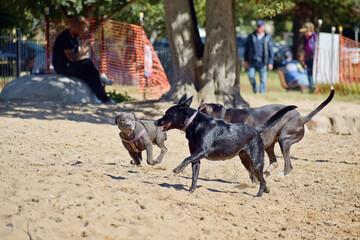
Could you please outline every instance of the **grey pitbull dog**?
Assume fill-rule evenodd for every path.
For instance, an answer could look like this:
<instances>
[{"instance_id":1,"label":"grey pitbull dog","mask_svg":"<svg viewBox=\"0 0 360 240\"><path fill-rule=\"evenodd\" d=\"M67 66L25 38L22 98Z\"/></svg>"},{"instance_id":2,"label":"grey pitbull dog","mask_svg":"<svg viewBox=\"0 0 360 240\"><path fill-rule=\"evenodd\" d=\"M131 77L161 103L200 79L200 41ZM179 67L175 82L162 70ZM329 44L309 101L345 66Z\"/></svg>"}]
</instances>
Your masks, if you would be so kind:
<instances>
[{"instance_id":1,"label":"grey pitbull dog","mask_svg":"<svg viewBox=\"0 0 360 240\"><path fill-rule=\"evenodd\" d=\"M147 156L147 162L149 165L153 165L161 163L165 154L166 154L167 150L164 143L167 138L166 133L162 131L162 128L156 127L153 120L137 120L135 115L132 111L131 113L121 113L115 117L115 121L119 128L121 132L119 134L120 137L124 146L128 151L133 160L130 163L134 165L141 165L142 157L142 151L146 150ZM153 144L156 144L161 150L160 154L155 161L153 158Z\"/></svg>"},{"instance_id":2,"label":"grey pitbull dog","mask_svg":"<svg viewBox=\"0 0 360 240\"><path fill-rule=\"evenodd\" d=\"M334 95L334 89L332 86L331 92L327 99L305 117L302 117L298 111L294 110L290 111L283 116L275 125L261 133L264 145L264 148L270 160L270 164L265 172L265 176L269 176L271 171L278 167L277 159L274 153L274 145L278 141L284 158L284 171L278 174L275 180L279 180L287 174L293 169L290 159L290 151L291 145L300 141L304 135L304 124L309 121L312 117L325 107L332 99ZM219 104L207 104L205 103L200 106L198 110L210 116L222 119L231 123L244 123L254 127L264 124L273 114L286 106L277 104L272 104L257 108L236 109L230 108L228 109Z\"/></svg>"}]
</instances>

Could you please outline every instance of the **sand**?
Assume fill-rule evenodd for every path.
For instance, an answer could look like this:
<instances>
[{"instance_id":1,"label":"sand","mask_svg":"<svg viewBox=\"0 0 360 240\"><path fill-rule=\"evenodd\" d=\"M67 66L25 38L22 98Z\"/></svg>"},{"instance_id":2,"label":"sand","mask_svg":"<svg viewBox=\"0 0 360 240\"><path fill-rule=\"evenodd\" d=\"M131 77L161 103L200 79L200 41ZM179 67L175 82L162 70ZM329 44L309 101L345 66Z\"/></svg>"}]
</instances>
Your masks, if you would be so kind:
<instances>
[{"instance_id":1,"label":"sand","mask_svg":"<svg viewBox=\"0 0 360 240\"><path fill-rule=\"evenodd\" d=\"M275 175L283 170L283 160L279 147L275 148L280 166L266 179L271 192L260 198L253 198L259 187L250 183L248 174L238 158L225 161L202 161L197 190L191 194L187 191L191 184L191 168L187 167L185 171L176 175L171 172L189 153L186 137L177 130L169 130L166 145L169 150L161 164L152 167L144 163L142 167L131 166L130 157L122 145L118 135L119 131L114 123L114 116L121 111L135 109L139 118L158 119L172 103L158 102L134 102L114 106L79 104L73 105L56 104L44 102L0 101L0 239L154 239L158 240L179 239L193 240L198 239L360 239L360 143L359 132L349 135L316 132L307 130L304 139L292 147L291 153L294 170L280 182L274 181ZM360 104L332 102L318 115L329 116L336 114L356 118L359 124ZM308 100L295 102L301 115L305 115L321 102ZM254 97L246 99L255 107L271 103ZM283 104L295 104L289 99L283 99ZM155 156L159 155L159 149L154 147ZM266 157L265 168L270 163Z\"/></svg>"}]
</instances>

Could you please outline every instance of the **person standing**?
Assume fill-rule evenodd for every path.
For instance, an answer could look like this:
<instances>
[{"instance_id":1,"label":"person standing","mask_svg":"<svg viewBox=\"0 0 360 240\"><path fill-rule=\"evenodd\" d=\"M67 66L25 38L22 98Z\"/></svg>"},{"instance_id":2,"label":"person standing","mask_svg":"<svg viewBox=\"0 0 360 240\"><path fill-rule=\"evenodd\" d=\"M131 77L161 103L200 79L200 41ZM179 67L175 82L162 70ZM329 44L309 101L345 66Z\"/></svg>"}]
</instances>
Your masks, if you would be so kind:
<instances>
[{"instance_id":1,"label":"person standing","mask_svg":"<svg viewBox=\"0 0 360 240\"><path fill-rule=\"evenodd\" d=\"M102 86L100 74L89 57L90 49L93 47L90 43L84 46L80 46L78 38L86 33L89 28L89 22L83 17L81 16L74 19L69 27L63 31L56 37L53 48L53 65L56 72L57 73L69 76L74 76L84 81L101 101L106 104L115 104L116 102L108 97L103 86Z\"/></svg>"},{"instance_id":2,"label":"person standing","mask_svg":"<svg viewBox=\"0 0 360 240\"><path fill-rule=\"evenodd\" d=\"M273 41L271 36L265 32L264 20L257 20L257 29L253 33L248 36L246 43L244 58L245 62L244 65L247 70L248 68L248 74L250 82L252 85L254 93L257 93L260 89L260 93L263 94L266 92L267 76L267 71L273 69L274 56L273 47ZM255 80L256 71L258 71L260 76L260 88L259 90Z\"/></svg>"},{"instance_id":3,"label":"person standing","mask_svg":"<svg viewBox=\"0 0 360 240\"><path fill-rule=\"evenodd\" d=\"M313 65L314 55L316 48L317 43L318 35L315 31L314 23L308 22L304 24L304 25L299 31L303 33L304 33L303 40L303 46L305 53L305 61L306 69L308 74L309 86L310 91L314 91L313 72Z\"/></svg>"}]
</instances>

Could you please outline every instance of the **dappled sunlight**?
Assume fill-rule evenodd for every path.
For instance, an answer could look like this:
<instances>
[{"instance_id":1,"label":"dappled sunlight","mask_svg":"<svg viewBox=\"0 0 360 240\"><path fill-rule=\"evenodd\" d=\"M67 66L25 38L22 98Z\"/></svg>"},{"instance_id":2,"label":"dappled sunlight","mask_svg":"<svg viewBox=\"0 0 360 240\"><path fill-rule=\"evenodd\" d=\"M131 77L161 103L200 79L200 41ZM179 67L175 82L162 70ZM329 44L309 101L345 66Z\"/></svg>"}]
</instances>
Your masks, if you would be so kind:
<instances>
[{"instance_id":1,"label":"dappled sunlight","mask_svg":"<svg viewBox=\"0 0 360 240\"><path fill-rule=\"evenodd\" d=\"M191 34L189 30L185 27L184 26L188 25L190 21L190 16L186 13L179 13L176 18L176 19L172 24L174 31L180 33L179 35L175 35L174 42L174 44L175 48L179 48L181 46L187 45L190 41L191 37ZM186 67L190 62L190 60L194 58L194 53L193 49L187 46L185 47L186 48L182 47L180 48L184 51L181 51L181 56L178 57L180 67Z\"/></svg>"}]
</instances>

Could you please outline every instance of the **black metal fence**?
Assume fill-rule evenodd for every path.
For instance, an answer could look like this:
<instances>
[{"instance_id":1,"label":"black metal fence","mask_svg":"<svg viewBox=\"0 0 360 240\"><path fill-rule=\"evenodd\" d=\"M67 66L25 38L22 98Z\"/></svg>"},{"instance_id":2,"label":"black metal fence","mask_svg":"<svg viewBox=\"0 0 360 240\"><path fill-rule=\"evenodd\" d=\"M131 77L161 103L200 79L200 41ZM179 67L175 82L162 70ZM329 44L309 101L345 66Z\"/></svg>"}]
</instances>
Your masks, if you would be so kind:
<instances>
[{"instance_id":1,"label":"black metal fence","mask_svg":"<svg viewBox=\"0 0 360 240\"><path fill-rule=\"evenodd\" d=\"M4 87L7 83L16 78L25 75L47 73L47 64L46 41L45 37L27 38L21 34L19 29L15 31L0 31L0 89ZM170 50L169 48L158 47L154 46L156 52L161 62L169 81L173 80L173 71Z\"/></svg>"},{"instance_id":2,"label":"black metal fence","mask_svg":"<svg viewBox=\"0 0 360 240\"><path fill-rule=\"evenodd\" d=\"M2 30L0 33L0 87L2 87L12 80L20 76L29 74L34 73L39 73L43 72L46 68L46 58L45 41L40 39L30 39L22 36L21 32L18 28L16 31L10 31Z\"/></svg>"}]
</instances>

